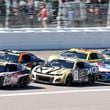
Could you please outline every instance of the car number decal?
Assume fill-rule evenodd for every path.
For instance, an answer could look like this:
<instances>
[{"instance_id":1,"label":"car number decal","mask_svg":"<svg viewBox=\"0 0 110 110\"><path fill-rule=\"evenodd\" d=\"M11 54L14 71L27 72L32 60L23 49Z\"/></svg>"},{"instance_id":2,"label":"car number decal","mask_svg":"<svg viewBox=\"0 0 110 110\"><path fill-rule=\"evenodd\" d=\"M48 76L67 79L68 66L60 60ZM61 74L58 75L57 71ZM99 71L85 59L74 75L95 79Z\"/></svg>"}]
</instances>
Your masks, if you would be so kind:
<instances>
[{"instance_id":1,"label":"car number decal","mask_svg":"<svg viewBox=\"0 0 110 110\"><path fill-rule=\"evenodd\" d=\"M78 75L78 71L76 69L74 72L74 79L75 81L79 79Z\"/></svg>"},{"instance_id":2,"label":"car number decal","mask_svg":"<svg viewBox=\"0 0 110 110\"><path fill-rule=\"evenodd\" d=\"M92 67L91 70L92 73L97 73L98 72L98 68L96 67Z\"/></svg>"},{"instance_id":3,"label":"car number decal","mask_svg":"<svg viewBox=\"0 0 110 110\"><path fill-rule=\"evenodd\" d=\"M10 84L11 82L11 74L9 74L5 76L4 79L4 85Z\"/></svg>"}]
</instances>

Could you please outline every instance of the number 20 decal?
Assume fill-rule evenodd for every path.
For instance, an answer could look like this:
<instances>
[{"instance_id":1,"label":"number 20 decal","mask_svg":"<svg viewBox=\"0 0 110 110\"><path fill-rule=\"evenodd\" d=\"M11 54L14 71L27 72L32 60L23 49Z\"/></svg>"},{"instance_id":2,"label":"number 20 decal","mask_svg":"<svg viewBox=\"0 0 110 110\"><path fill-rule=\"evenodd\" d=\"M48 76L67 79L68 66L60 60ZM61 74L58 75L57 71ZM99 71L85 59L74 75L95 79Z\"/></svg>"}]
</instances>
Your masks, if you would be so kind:
<instances>
[{"instance_id":1,"label":"number 20 decal","mask_svg":"<svg viewBox=\"0 0 110 110\"><path fill-rule=\"evenodd\" d=\"M11 80L11 75L6 75L4 81L5 84L9 84Z\"/></svg>"}]
</instances>

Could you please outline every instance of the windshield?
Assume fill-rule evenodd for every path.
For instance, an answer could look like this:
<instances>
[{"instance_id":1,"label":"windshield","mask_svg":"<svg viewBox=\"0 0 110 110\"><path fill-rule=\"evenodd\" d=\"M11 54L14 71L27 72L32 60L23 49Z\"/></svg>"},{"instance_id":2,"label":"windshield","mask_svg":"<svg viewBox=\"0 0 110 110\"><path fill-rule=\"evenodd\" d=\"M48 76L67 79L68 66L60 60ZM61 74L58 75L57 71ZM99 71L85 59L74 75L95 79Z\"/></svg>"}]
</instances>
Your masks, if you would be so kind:
<instances>
[{"instance_id":1,"label":"windshield","mask_svg":"<svg viewBox=\"0 0 110 110\"><path fill-rule=\"evenodd\" d=\"M106 59L108 60L102 60L103 63L106 64L110 65L110 59Z\"/></svg>"},{"instance_id":2,"label":"windshield","mask_svg":"<svg viewBox=\"0 0 110 110\"><path fill-rule=\"evenodd\" d=\"M75 63L70 61L57 59L58 60L53 60L47 63L46 66L53 66L62 67L70 69L72 69L74 65L74 64Z\"/></svg>"},{"instance_id":3,"label":"windshield","mask_svg":"<svg viewBox=\"0 0 110 110\"><path fill-rule=\"evenodd\" d=\"M82 59L86 59L87 55L87 54L79 52L73 51L67 51L63 53L62 52L61 56L70 57L74 57Z\"/></svg>"},{"instance_id":4,"label":"windshield","mask_svg":"<svg viewBox=\"0 0 110 110\"><path fill-rule=\"evenodd\" d=\"M17 55L5 54L1 56L0 55L0 60L10 61L13 62L17 63L18 61L18 56Z\"/></svg>"},{"instance_id":5,"label":"windshield","mask_svg":"<svg viewBox=\"0 0 110 110\"><path fill-rule=\"evenodd\" d=\"M32 54L30 54L31 58L31 61L35 61L40 59L36 56Z\"/></svg>"},{"instance_id":6,"label":"windshield","mask_svg":"<svg viewBox=\"0 0 110 110\"><path fill-rule=\"evenodd\" d=\"M107 50L108 51L103 51L102 54L106 54L106 55L110 56L110 49L109 51Z\"/></svg>"}]
</instances>

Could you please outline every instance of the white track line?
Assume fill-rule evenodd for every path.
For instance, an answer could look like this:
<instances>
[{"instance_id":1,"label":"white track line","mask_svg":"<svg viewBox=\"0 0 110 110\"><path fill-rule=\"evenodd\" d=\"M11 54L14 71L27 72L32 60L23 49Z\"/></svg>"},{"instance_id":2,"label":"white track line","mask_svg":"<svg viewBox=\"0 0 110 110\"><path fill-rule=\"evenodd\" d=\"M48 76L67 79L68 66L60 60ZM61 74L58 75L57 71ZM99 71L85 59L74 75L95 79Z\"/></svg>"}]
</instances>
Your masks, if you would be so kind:
<instances>
[{"instance_id":1,"label":"white track line","mask_svg":"<svg viewBox=\"0 0 110 110\"><path fill-rule=\"evenodd\" d=\"M110 89L90 89L92 90L88 89L90 90L75 90L61 91L57 91L43 92L35 92L25 93L21 93L7 94L1 94L0 97L7 97L20 96L24 96L37 95L43 95L56 94L61 94L74 93L81 93L94 92L109 92L110 90Z\"/></svg>"}]
</instances>

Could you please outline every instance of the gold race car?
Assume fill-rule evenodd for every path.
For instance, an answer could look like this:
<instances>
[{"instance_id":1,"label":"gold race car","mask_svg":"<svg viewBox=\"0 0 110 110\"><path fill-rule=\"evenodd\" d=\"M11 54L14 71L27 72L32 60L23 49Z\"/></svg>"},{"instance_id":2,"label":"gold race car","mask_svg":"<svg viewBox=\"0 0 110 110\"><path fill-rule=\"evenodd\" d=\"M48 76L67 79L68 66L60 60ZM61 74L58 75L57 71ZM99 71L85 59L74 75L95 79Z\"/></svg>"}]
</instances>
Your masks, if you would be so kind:
<instances>
[{"instance_id":1,"label":"gold race car","mask_svg":"<svg viewBox=\"0 0 110 110\"><path fill-rule=\"evenodd\" d=\"M103 55L99 52L97 50L83 49L75 48L71 48L73 49L68 50L63 53L59 55L53 55L49 57L48 61L50 61L54 59L61 58L59 59L73 58L73 59L77 58L85 60L91 63L97 62L103 59L104 59Z\"/></svg>"},{"instance_id":2,"label":"gold race car","mask_svg":"<svg viewBox=\"0 0 110 110\"><path fill-rule=\"evenodd\" d=\"M61 84L68 85L68 86L75 82L81 83L86 82L88 82L90 84L94 84L95 80L96 80L96 76L98 72L98 70L97 66L94 66L89 63L86 61L79 59L72 59L69 58L65 59L55 59L51 61L46 63L46 64L41 66L37 66L32 69L32 79L37 82L47 83L54 84Z\"/></svg>"}]
</instances>

